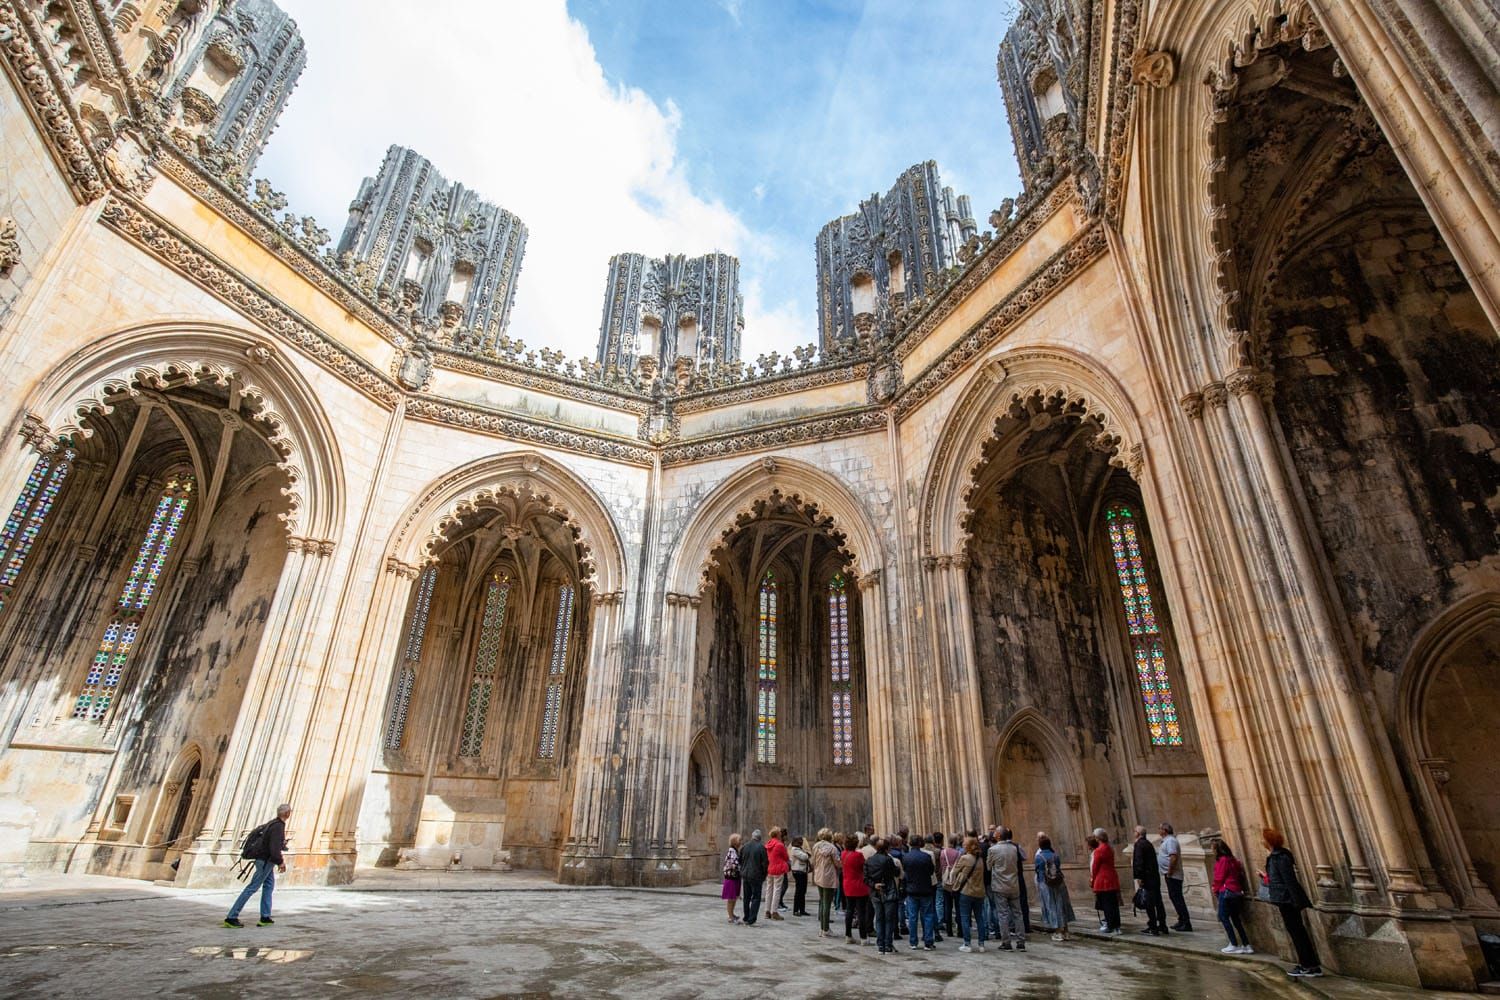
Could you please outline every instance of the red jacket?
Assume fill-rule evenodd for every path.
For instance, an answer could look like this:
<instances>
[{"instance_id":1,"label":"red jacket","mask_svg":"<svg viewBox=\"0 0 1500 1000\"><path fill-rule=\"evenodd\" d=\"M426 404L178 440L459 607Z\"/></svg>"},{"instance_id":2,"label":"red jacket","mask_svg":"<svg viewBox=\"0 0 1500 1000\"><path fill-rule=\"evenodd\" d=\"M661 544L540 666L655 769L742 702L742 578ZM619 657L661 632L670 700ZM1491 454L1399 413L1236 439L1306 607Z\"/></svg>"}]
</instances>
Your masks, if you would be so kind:
<instances>
[{"instance_id":1,"label":"red jacket","mask_svg":"<svg viewBox=\"0 0 1500 1000\"><path fill-rule=\"evenodd\" d=\"M1095 893L1117 891L1121 888L1119 878L1115 865L1113 848L1108 843L1101 843L1095 850L1091 858L1091 888Z\"/></svg>"},{"instance_id":2,"label":"red jacket","mask_svg":"<svg viewBox=\"0 0 1500 1000\"><path fill-rule=\"evenodd\" d=\"M789 870L789 853L784 843L779 839L771 838L766 845L769 860L768 873L771 876L786 875Z\"/></svg>"},{"instance_id":3,"label":"red jacket","mask_svg":"<svg viewBox=\"0 0 1500 1000\"><path fill-rule=\"evenodd\" d=\"M869 889L864 879L865 857L859 850L844 851L842 858L844 896L849 897L869 897Z\"/></svg>"},{"instance_id":4,"label":"red jacket","mask_svg":"<svg viewBox=\"0 0 1500 1000\"><path fill-rule=\"evenodd\" d=\"M1244 894L1248 892L1246 875L1242 863L1235 857L1218 857L1215 862L1211 886L1213 895L1217 896L1224 891L1234 891Z\"/></svg>"}]
</instances>

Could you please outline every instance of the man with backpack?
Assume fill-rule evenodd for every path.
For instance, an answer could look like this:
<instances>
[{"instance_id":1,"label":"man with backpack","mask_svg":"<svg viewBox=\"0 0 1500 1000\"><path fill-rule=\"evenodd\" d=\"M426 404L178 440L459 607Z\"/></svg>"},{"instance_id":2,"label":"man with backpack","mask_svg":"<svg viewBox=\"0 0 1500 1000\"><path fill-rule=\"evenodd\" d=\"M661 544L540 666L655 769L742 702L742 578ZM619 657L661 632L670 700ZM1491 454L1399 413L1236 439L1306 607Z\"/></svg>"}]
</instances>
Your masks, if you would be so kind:
<instances>
[{"instance_id":1,"label":"man with backpack","mask_svg":"<svg viewBox=\"0 0 1500 1000\"><path fill-rule=\"evenodd\" d=\"M292 810L290 805L283 803L277 809L276 818L252 831L246 839L241 858L253 862L254 874L231 908L223 922L225 927L238 928L245 926L238 918L240 911L257 890L261 892L259 926L272 925L271 908L276 872L285 873L284 852L286 847L285 824Z\"/></svg>"}]
</instances>

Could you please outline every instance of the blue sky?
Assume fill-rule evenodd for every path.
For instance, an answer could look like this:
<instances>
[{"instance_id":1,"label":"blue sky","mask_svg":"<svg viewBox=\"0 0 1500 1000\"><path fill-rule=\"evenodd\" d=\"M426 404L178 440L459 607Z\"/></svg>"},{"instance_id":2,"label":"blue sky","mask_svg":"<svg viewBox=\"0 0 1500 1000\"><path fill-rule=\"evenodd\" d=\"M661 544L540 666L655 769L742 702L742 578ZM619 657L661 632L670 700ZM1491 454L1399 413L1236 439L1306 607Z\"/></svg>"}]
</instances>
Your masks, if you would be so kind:
<instances>
[{"instance_id":1,"label":"blue sky","mask_svg":"<svg viewBox=\"0 0 1500 1000\"><path fill-rule=\"evenodd\" d=\"M304 31L310 62L258 172L289 194L292 209L317 216L336 236L360 178L373 172L391 141L415 147L443 171L521 216L531 231L511 332L533 344L559 347L574 357L593 351L609 255L621 251L701 253L718 248L739 254L747 302L745 354L786 349L816 339L813 239L821 226L922 159L937 159L946 183L971 196L982 227L990 209L1020 189L993 63L1009 3L879 1L802 3L744 0L549 0L425 0L280 0Z\"/></svg>"}]
</instances>

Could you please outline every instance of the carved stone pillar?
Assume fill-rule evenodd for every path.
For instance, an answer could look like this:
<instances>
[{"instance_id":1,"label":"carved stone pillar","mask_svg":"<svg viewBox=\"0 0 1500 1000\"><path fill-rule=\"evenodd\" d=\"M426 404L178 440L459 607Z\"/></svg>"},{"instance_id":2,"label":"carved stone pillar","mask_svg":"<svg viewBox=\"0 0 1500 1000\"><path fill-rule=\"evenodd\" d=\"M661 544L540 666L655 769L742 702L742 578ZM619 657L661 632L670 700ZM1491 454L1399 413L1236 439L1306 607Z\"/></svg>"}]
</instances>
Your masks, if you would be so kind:
<instances>
[{"instance_id":1,"label":"carved stone pillar","mask_svg":"<svg viewBox=\"0 0 1500 1000\"><path fill-rule=\"evenodd\" d=\"M621 641L624 615L623 593L617 592L593 595L594 611L590 642L587 682L578 748L571 825L563 852L560 881L578 884L605 882L611 871L611 859L621 852L619 843L606 843L606 835L612 827L625 831L623 815L617 824L609 823L608 811L612 804L625 809L615 786L621 762L610 760L619 721L615 715L625 666Z\"/></svg>"},{"instance_id":2,"label":"carved stone pillar","mask_svg":"<svg viewBox=\"0 0 1500 1000\"><path fill-rule=\"evenodd\" d=\"M1332 609L1320 583L1323 574L1298 513L1301 508L1288 477L1261 395L1269 389L1268 376L1244 368L1231 374L1225 383L1247 428L1273 511L1298 579L1297 592L1312 627L1308 652L1317 659L1308 684L1315 694L1307 700L1316 723L1312 730L1325 763L1346 762L1343 775L1334 781L1334 806L1339 811L1356 889L1375 889L1373 875L1359 842L1349 792L1356 789L1368 812L1371 842L1378 846L1389 881L1389 893L1425 893L1405 835L1412 828L1406 817L1399 817L1385 778L1385 761L1390 755L1378 756L1371 734L1372 724L1353 691L1352 665L1346 662ZM1335 717L1348 751L1336 752L1330 737L1329 714Z\"/></svg>"},{"instance_id":3,"label":"carved stone pillar","mask_svg":"<svg viewBox=\"0 0 1500 1000\"><path fill-rule=\"evenodd\" d=\"M328 859L330 881L343 881L357 850L356 827L365 781L379 751L383 720L379 718L396 664L401 637L400 632L421 567L388 557L377 579L367 619L354 653L352 674L329 684L320 684L311 735L316 742L306 747L294 781L293 805L303 811L303 822L295 825L310 832L307 842Z\"/></svg>"},{"instance_id":4,"label":"carved stone pillar","mask_svg":"<svg viewBox=\"0 0 1500 1000\"><path fill-rule=\"evenodd\" d=\"M654 759L651 821L647 826L647 850L661 859L663 875L678 874L685 878L679 859L687 856L686 823L689 745L692 737L692 697L696 660L697 619L702 597L697 594L667 593L661 633L659 666L651 733L643 734L652 740L650 751Z\"/></svg>"},{"instance_id":5,"label":"carved stone pillar","mask_svg":"<svg viewBox=\"0 0 1500 1000\"><path fill-rule=\"evenodd\" d=\"M288 553L226 751L219 781L204 816L204 827L181 861L177 883L188 885L229 885L242 839L250 829L271 817L277 805L291 796L293 770L302 749L312 703L297 675L308 670L307 654L314 641L316 617L326 582L331 542L291 536ZM295 854L305 854L309 846L305 837L297 837L299 803L295 802L291 826ZM300 807L309 812L312 801Z\"/></svg>"},{"instance_id":6,"label":"carved stone pillar","mask_svg":"<svg viewBox=\"0 0 1500 1000\"><path fill-rule=\"evenodd\" d=\"M914 804L901 798L900 793L906 790L898 772L896 750L900 742L909 736L898 720L898 679L894 675L894 664L880 570L871 570L859 576L857 582L861 600L861 620L863 624L863 647L869 711L870 770L873 819L877 829L893 829L903 817L911 815Z\"/></svg>"},{"instance_id":7,"label":"carved stone pillar","mask_svg":"<svg viewBox=\"0 0 1500 1000\"><path fill-rule=\"evenodd\" d=\"M982 710L972 630L972 616L967 583L967 555L924 557L923 566L927 580L928 608L934 638L943 707L950 738L943 750L954 764L945 769L948 811L942 821L944 829L976 829L993 818L989 780L990 769L985 759Z\"/></svg>"}]
</instances>

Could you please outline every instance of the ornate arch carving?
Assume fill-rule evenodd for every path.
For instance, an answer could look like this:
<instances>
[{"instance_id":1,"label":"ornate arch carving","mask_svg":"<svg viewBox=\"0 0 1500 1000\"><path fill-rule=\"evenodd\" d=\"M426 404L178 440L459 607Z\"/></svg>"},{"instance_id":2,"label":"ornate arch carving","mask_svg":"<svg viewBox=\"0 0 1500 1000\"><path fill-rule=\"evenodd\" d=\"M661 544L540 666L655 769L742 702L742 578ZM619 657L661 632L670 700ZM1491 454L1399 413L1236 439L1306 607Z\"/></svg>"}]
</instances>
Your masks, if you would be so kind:
<instances>
[{"instance_id":1,"label":"ornate arch carving","mask_svg":"<svg viewBox=\"0 0 1500 1000\"><path fill-rule=\"evenodd\" d=\"M1139 481L1144 473L1144 447L1138 419L1122 387L1089 360L1067 349L1025 347L995 354L980 367L958 398L939 436L921 496L920 550L923 557L957 553L966 535L964 524L976 476L984 463L984 447L993 438L996 422L1018 410L1039 415L1058 401L1074 415L1095 422L1099 430L1092 444L1111 456L1111 463L1127 470Z\"/></svg>"},{"instance_id":2,"label":"ornate arch carving","mask_svg":"<svg viewBox=\"0 0 1500 1000\"><path fill-rule=\"evenodd\" d=\"M840 480L805 462L782 458L765 458L744 466L726 478L699 506L698 513L679 535L666 575L668 592L699 593L713 566L713 554L722 538L736 528L742 516L753 516L756 502L778 496L813 507L831 520L832 528L844 537L855 577L877 575L885 565L885 549L875 522L864 505Z\"/></svg>"},{"instance_id":3,"label":"ornate arch carving","mask_svg":"<svg viewBox=\"0 0 1500 1000\"><path fill-rule=\"evenodd\" d=\"M280 515L289 534L324 539L336 539L343 521L344 493L341 457L332 427L314 391L297 370L259 335L214 321L178 321L125 329L101 336L59 364L30 397L25 407L30 422L40 423L51 436L89 437L92 433L84 421L91 414L108 414L122 396L136 397L178 385L208 383L238 386L247 416L266 428L266 439L278 455L277 467L287 476L288 511Z\"/></svg>"},{"instance_id":4,"label":"ornate arch carving","mask_svg":"<svg viewBox=\"0 0 1500 1000\"><path fill-rule=\"evenodd\" d=\"M590 575L585 580L598 595L619 592L628 576L624 547L612 516L594 490L573 472L540 453L526 450L480 459L449 472L425 488L402 516L387 553L389 558L409 566L428 561L446 538L446 532L466 515L505 495L515 496L520 489L527 488L570 528L589 556L580 568Z\"/></svg>"}]
</instances>

